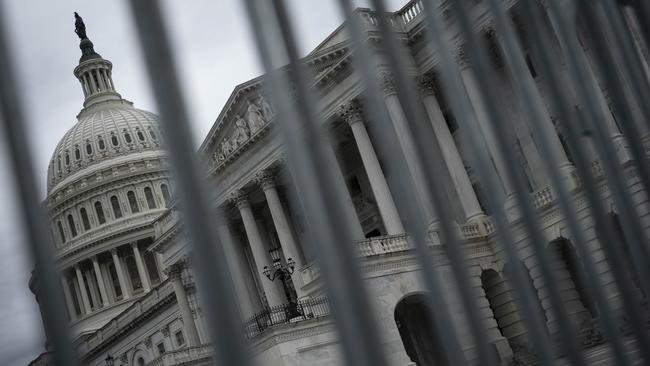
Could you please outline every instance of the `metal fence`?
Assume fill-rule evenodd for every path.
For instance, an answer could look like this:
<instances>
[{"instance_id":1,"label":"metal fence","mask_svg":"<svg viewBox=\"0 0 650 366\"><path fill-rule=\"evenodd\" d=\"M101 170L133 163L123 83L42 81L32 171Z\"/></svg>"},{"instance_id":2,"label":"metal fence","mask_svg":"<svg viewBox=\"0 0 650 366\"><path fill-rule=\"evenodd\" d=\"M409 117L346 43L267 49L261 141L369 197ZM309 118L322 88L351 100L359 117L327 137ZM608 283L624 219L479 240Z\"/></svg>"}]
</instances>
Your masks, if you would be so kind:
<instances>
[{"instance_id":1,"label":"metal fence","mask_svg":"<svg viewBox=\"0 0 650 366\"><path fill-rule=\"evenodd\" d=\"M507 10L513 1L485 0L512 78L517 101L531 122L543 165L585 271L585 282L595 300L602 337L610 344L616 364L632 365L622 331L637 341L641 359L650 364L650 341L641 305L628 278L628 264L615 244L616 233L595 181L603 173L615 205L642 291L650 295L650 257L644 228L624 176L629 169L619 162L616 146L610 140L595 89L581 62L581 46L575 29L577 15L591 38L595 65L603 77L630 153L632 167L647 195L650 191L650 167L639 129L630 112L633 105L641 109L644 123L650 126L650 88L636 46L623 17L623 11L635 17L640 25L640 43L650 47L650 3L640 0L542 0L570 70L567 76L559 73L549 51L554 45L542 35L543 19L536 0L519 0L530 39L530 51L538 56L540 72L546 75L551 100L581 187L602 240L602 246L621 294L628 328L621 330L601 285L596 262L580 223L568 178L563 172L548 123L542 119L526 60ZM562 298L553 262L514 147L509 137L490 69L490 54L475 28L471 10L475 1L413 0L394 18L389 16L383 0L372 0L375 22L395 90L407 121L426 120L426 112L418 99L402 41L395 38L395 21L407 23L416 17L424 18L423 37L436 54L440 81L468 149L495 226L501 248L509 264L521 262L498 182L482 130L490 127L507 182L513 188L509 199L518 206L555 315L570 364L585 365L584 351ZM343 194L330 173L334 158L325 145L310 72L301 62L292 25L284 0L245 0L249 20L266 73L265 86L278 113L278 124L287 151L288 163L315 245L318 261L346 364L358 366L387 366L380 342L355 253L352 231L343 211ZM430 318L442 342L446 359L455 366L466 363L458 334L450 320L451 314L428 244L429 223L424 221L415 191L425 196L438 220L440 240L444 245L481 364L497 365L469 281L463 244L445 203L443 188L436 184L436 171L422 162L430 154L428 138L433 132L415 122L407 126L413 138L413 155L407 156L396 148L396 136L381 92L371 48L351 0L338 0L354 52L354 67L365 87L363 97L367 111L378 126L378 139L393 179L390 183L420 265L429 300ZM173 167L199 279L200 291L219 365L250 365L242 329L226 264L212 261L225 261L215 228L210 221L212 209L206 199L208 191L191 137L184 98L180 90L166 26L162 19L158 0L132 0L131 8L144 52ZM22 209L22 216L39 279L46 327L54 344L57 365L76 365L76 358L68 334L65 313L35 186L31 153L24 132L23 102L16 92L19 82L6 40L9 35L5 14L0 12L0 107ZM539 363L554 366L557 353L538 311L523 266L510 266L511 278ZM448 18L453 19L463 43L462 52L475 75L474 89L467 88L445 24ZM422 173L423 187L415 187L406 166L415 164ZM478 111L471 94L478 92L484 99L484 108ZM569 90L574 90L580 107L569 106ZM592 140L598 166L586 146L585 139ZM285 320L290 309L269 312ZM633 94L625 94L623 79L628 81ZM247 337L263 329L245 330Z\"/></svg>"}]
</instances>

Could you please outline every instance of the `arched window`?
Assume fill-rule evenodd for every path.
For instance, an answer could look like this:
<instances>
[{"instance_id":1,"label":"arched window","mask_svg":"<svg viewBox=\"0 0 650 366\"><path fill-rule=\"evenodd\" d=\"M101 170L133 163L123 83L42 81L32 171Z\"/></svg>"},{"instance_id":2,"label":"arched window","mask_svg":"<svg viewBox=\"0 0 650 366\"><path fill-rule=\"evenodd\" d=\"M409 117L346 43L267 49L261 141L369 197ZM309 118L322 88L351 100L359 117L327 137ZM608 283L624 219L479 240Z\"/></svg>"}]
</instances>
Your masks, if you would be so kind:
<instances>
[{"instance_id":1,"label":"arched window","mask_svg":"<svg viewBox=\"0 0 650 366\"><path fill-rule=\"evenodd\" d=\"M152 191L150 187L145 187L144 189L145 197L147 201L148 208L151 209L155 209L156 207L155 199Z\"/></svg>"},{"instance_id":2,"label":"arched window","mask_svg":"<svg viewBox=\"0 0 650 366\"><path fill-rule=\"evenodd\" d=\"M137 133L138 139L141 141L145 141L145 137L142 131L138 130Z\"/></svg>"},{"instance_id":3,"label":"arched window","mask_svg":"<svg viewBox=\"0 0 650 366\"><path fill-rule=\"evenodd\" d=\"M72 237L76 237L77 236L77 232L74 219L72 215L70 213L67 218L68 222L68 223Z\"/></svg>"},{"instance_id":4,"label":"arched window","mask_svg":"<svg viewBox=\"0 0 650 366\"><path fill-rule=\"evenodd\" d=\"M127 197L130 207L132 213L138 213L140 210L136 197L135 193L132 191L128 191L127 193Z\"/></svg>"},{"instance_id":5,"label":"arched window","mask_svg":"<svg viewBox=\"0 0 650 366\"><path fill-rule=\"evenodd\" d=\"M519 307L515 300L514 294L508 283L494 270L489 269L482 272L480 277L482 286L491 311L492 318L496 321L498 330L507 340L512 347L525 342L525 335L521 331L523 319L519 311Z\"/></svg>"},{"instance_id":6,"label":"arched window","mask_svg":"<svg viewBox=\"0 0 650 366\"><path fill-rule=\"evenodd\" d=\"M98 138L98 146L100 150L104 150L106 146L105 147L105 143L102 137L100 135Z\"/></svg>"},{"instance_id":7,"label":"arched window","mask_svg":"<svg viewBox=\"0 0 650 366\"><path fill-rule=\"evenodd\" d=\"M67 167L70 163L70 157L68 153L66 153L65 156L65 164Z\"/></svg>"},{"instance_id":8,"label":"arched window","mask_svg":"<svg viewBox=\"0 0 650 366\"><path fill-rule=\"evenodd\" d=\"M154 141L157 141L157 136L153 129L151 128L149 128L149 132L151 137Z\"/></svg>"},{"instance_id":9,"label":"arched window","mask_svg":"<svg viewBox=\"0 0 650 366\"><path fill-rule=\"evenodd\" d=\"M57 168L60 173L62 169L61 163L61 159L59 156L57 159Z\"/></svg>"},{"instance_id":10,"label":"arched window","mask_svg":"<svg viewBox=\"0 0 650 366\"><path fill-rule=\"evenodd\" d=\"M81 153L79 148L76 148L75 151L75 160L77 160L77 161L81 159Z\"/></svg>"},{"instance_id":11,"label":"arched window","mask_svg":"<svg viewBox=\"0 0 650 366\"><path fill-rule=\"evenodd\" d=\"M98 224L104 224L106 221L102 205L100 201L98 201L94 203L95 211L98 220Z\"/></svg>"},{"instance_id":12,"label":"arched window","mask_svg":"<svg viewBox=\"0 0 650 366\"><path fill-rule=\"evenodd\" d=\"M113 135L111 137L111 142L113 146L118 146L119 142L117 136Z\"/></svg>"},{"instance_id":13,"label":"arched window","mask_svg":"<svg viewBox=\"0 0 650 366\"><path fill-rule=\"evenodd\" d=\"M92 155L93 151L92 146L90 143L87 143L86 146L86 151L87 155Z\"/></svg>"},{"instance_id":14,"label":"arched window","mask_svg":"<svg viewBox=\"0 0 650 366\"><path fill-rule=\"evenodd\" d=\"M140 356L137 360L137 362L138 366L144 366L145 364L145 360L141 357Z\"/></svg>"},{"instance_id":15,"label":"arched window","mask_svg":"<svg viewBox=\"0 0 650 366\"><path fill-rule=\"evenodd\" d=\"M60 222L62 221L57 221L57 226L61 240L64 244L66 240L62 223Z\"/></svg>"},{"instance_id":16,"label":"arched window","mask_svg":"<svg viewBox=\"0 0 650 366\"><path fill-rule=\"evenodd\" d=\"M117 196L112 196L110 199L111 204L114 216L117 219L122 217L122 213L119 202Z\"/></svg>"},{"instance_id":17,"label":"arched window","mask_svg":"<svg viewBox=\"0 0 650 366\"><path fill-rule=\"evenodd\" d=\"M168 207L170 200L170 193L167 184L163 184L160 186L165 206L166 207Z\"/></svg>"},{"instance_id":18,"label":"arched window","mask_svg":"<svg viewBox=\"0 0 650 366\"><path fill-rule=\"evenodd\" d=\"M132 141L132 139L129 133L127 132L124 133L124 138L126 142L127 143L131 143Z\"/></svg>"},{"instance_id":19,"label":"arched window","mask_svg":"<svg viewBox=\"0 0 650 366\"><path fill-rule=\"evenodd\" d=\"M90 224L86 209L85 208L81 208L80 211L80 215L82 219L82 223L83 225L84 231L86 231L90 230Z\"/></svg>"}]
</instances>

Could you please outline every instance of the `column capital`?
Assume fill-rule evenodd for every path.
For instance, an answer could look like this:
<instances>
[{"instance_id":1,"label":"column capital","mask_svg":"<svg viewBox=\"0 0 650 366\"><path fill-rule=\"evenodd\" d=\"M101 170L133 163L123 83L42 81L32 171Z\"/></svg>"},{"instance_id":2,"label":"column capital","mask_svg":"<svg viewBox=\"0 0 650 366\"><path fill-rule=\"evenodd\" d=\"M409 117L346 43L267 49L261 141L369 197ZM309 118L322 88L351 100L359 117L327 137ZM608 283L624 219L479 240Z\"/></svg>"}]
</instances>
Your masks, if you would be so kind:
<instances>
[{"instance_id":1,"label":"column capital","mask_svg":"<svg viewBox=\"0 0 650 366\"><path fill-rule=\"evenodd\" d=\"M359 122L363 123L363 110L361 104L358 100L355 99L348 102L342 104L339 108L338 114L344 121L350 125L352 125Z\"/></svg>"},{"instance_id":2,"label":"column capital","mask_svg":"<svg viewBox=\"0 0 650 366\"><path fill-rule=\"evenodd\" d=\"M229 197L228 200L239 209L241 209L245 207L250 207L250 200L249 202L248 197L243 191L239 190L235 190Z\"/></svg>"},{"instance_id":3,"label":"column capital","mask_svg":"<svg viewBox=\"0 0 650 366\"><path fill-rule=\"evenodd\" d=\"M396 93L394 85L394 79L392 73L388 71L382 71L378 76L378 80L379 84L383 91L385 95L392 95Z\"/></svg>"},{"instance_id":4,"label":"column capital","mask_svg":"<svg viewBox=\"0 0 650 366\"><path fill-rule=\"evenodd\" d=\"M469 67L469 60L465 49L465 45L461 45L456 48L455 53L455 59L461 70L465 69Z\"/></svg>"},{"instance_id":5,"label":"column capital","mask_svg":"<svg viewBox=\"0 0 650 366\"><path fill-rule=\"evenodd\" d=\"M165 274L172 280L180 280L182 272L186 267L187 265L186 261L183 259L181 259L168 267L168 268L164 270Z\"/></svg>"},{"instance_id":6,"label":"column capital","mask_svg":"<svg viewBox=\"0 0 650 366\"><path fill-rule=\"evenodd\" d=\"M254 180L264 191L271 189L275 187L275 183L273 174L269 170L265 169L256 173Z\"/></svg>"},{"instance_id":7,"label":"column capital","mask_svg":"<svg viewBox=\"0 0 650 366\"><path fill-rule=\"evenodd\" d=\"M135 242L128 243L130 244L132 248L137 248L137 241L133 241Z\"/></svg>"},{"instance_id":8,"label":"column capital","mask_svg":"<svg viewBox=\"0 0 650 366\"><path fill-rule=\"evenodd\" d=\"M430 72L423 75L417 77L417 82L418 88L423 96L427 96L432 95L436 95L437 90L438 79L436 73Z\"/></svg>"}]
</instances>

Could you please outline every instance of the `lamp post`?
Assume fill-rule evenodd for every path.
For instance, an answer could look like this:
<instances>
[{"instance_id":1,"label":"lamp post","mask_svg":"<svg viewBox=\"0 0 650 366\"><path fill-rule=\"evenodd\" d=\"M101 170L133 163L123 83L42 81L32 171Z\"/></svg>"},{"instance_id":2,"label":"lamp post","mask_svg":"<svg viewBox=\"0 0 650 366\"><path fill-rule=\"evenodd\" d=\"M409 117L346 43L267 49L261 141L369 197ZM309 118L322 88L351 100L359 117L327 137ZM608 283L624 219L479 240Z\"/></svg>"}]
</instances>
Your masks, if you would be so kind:
<instances>
[{"instance_id":1,"label":"lamp post","mask_svg":"<svg viewBox=\"0 0 650 366\"><path fill-rule=\"evenodd\" d=\"M281 261L280 252L278 248L273 248L269 250L272 261L272 269L265 265L262 272L271 282L278 278L282 283L283 287L288 304L287 312L289 318L292 318L301 315L298 309L297 303L291 295L292 291L288 283L295 269L295 261L291 258L287 258L286 267Z\"/></svg>"},{"instance_id":2,"label":"lamp post","mask_svg":"<svg viewBox=\"0 0 650 366\"><path fill-rule=\"evenodd\" d=\"M105 360L106 366L114 366L114 358L112 356L108 355L107 356Z\"/></svg>"}]
</instances>

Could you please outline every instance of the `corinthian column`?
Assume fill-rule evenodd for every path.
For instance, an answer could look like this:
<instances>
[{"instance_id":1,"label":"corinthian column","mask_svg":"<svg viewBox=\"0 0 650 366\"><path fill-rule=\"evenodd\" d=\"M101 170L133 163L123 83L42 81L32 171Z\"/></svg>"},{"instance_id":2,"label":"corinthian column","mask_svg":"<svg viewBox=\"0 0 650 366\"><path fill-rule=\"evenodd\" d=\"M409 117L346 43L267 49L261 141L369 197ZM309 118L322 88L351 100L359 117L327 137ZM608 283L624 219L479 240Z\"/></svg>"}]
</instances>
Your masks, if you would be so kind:
<instances>
[{"instance_id":1,"label":"corinthian column","mask_svg":"<svg viewBox=\"0 0 650 366\"><path fill-rule=\"evenodd\" d=\"M103 307L107 307L109 304L107 293L105 286L105 282L104 282L102 273L100 269L97 256L94 256L92 259L93 266L97 280L100 293L102 300Z\"/></svg>"},{"instance_id":2,"label":"corinthian column","mask_svg":"<svg viewBox=\"0 0 650 366\"><path fill-rule=\"evenodd\" d=\"M131 245L134 255L136 263L137 270L141 281L144 292L149 292L151 288L150 284L144 263L140 252L138 247L137 242L132 242Z\"/></svg>"},{"instance_id":3,"label":"corinthian column","mask_svg":"<svg viewBox=\"0 0 650 366\"><path fill-rule=\"evenodd\" d=\"M65 298L67 307L69 314L71 320L75 320L77 317L76 311L74 306L74 302L72 298L71 291L67 277L67 276L64 270L61 276L61 280Z\"/></svg>"},{"instance_id":4,"label":"corinthian column","mask_svg":"<svg viewBox=\"0 0 650 366\"><path fill-rule=\"evenodd\" d=\"M260 280L269 306L283 305L285 297L280 292L278 288L261 273L263 266L269 266L269 255L265 247L255 219L251 207L250 203L246 195L241 192L235 192L231 199L240 212L255 264L255 270Z\"/></svg>"},{"instance_id":5,"label":"corinthian column","mask_svg":"<svg viewBox=\"0 0 650 366\"><path fill-rule=\"evenodd\" d=\"M436 219L433 210L433 205L431 201L430 193L426 186L426 181L423 169L422 161L416 150L416 145L405 115L394 88L392 74L385 72L379 76L381 85L385 95L385 104L396 133L398 141L402 151L417 193L417 197L421 200L421 206L426 219L430 226L436 222Z\"/></svg>"},{"instance_id":6,"label":"corinthian column","mask_svg":"<svg viewBox=\"0 0 650 366\"><path fill-rule=\"evenodd\" d=\"M130 296L129 291L127 287L126 282L120 260L118 256L117 249L113 248L110 252L112 257L117 275L120 288L122 295L122 299L128 299Z\"/></svg>"},{"instance_id":7,"label":"corinthian column","mask_svg":"<svg viewBox=\"0 0 650 366\"><path fill-rule=\"evenodd\" d=\"M435 95L435 78L433 74L422 75L418 82L424 105L446 165L450 175L453 185L461 204L466 220L470 220L484 214L478 200L452 135L450 131Z\"/></svg>"},{"instance_id":8,"label":"corinthian column","mask_svg":"<svg viewBox=\"0 0 650 366\"><path fill-rule=\"evenodd\" d=\"M387 182L369 136L363 121L363 117L362 108L358 101L354 100L341 106L339 114L350 126L367 175L368 175L369 182L380 213L388 234L393 235L400 234L405 232L394 201Z\"/></svg>"},{"instance_id":9,"label":"corinthian column","mask_svg":"<svg viewBox=\"0 0 650 366\"><path fill-rule=\"evenodd\" d=\"M200 344L199 336L194 319L181 278L182 271L185 266L185 262L178 262L168 268L167 274L172 284L182 318L184 331L187 337L189 347L194 347Z\"/></svg>"},{"instance_id":10,"label":"corinthian column","mask_svg":"<svg viewBox=\"0 0 650 366\"><path fill-rule=\"evenodd\" d=\"M76 275L80 290L82 300L84 307L84 312L85 314L89 314L91 313L91 309L90 302L88 296L84 278L80 269L79 264L76 264L74 267Z\"/></svg>"},{"instance_id":11,"label":"corinthian column","mask_svg":"<svg viewBox=\"0 0 650 366\"><path fill-rule=\"evenodd\" d=\"M286 260L292 259L295 263L295 268L299 270L304 266L304 260L300 249L295 239L283 206L278 194L276 186L271 173L267 171L261 171L256 175L256 180L264 192L274 225L276 231L279 239L281 248ZM291 276L298 298L302 298L305 294L302 290L302 284L298 279L300 274L295 272L295 276Z\"/></svg>"}]
</instances>

